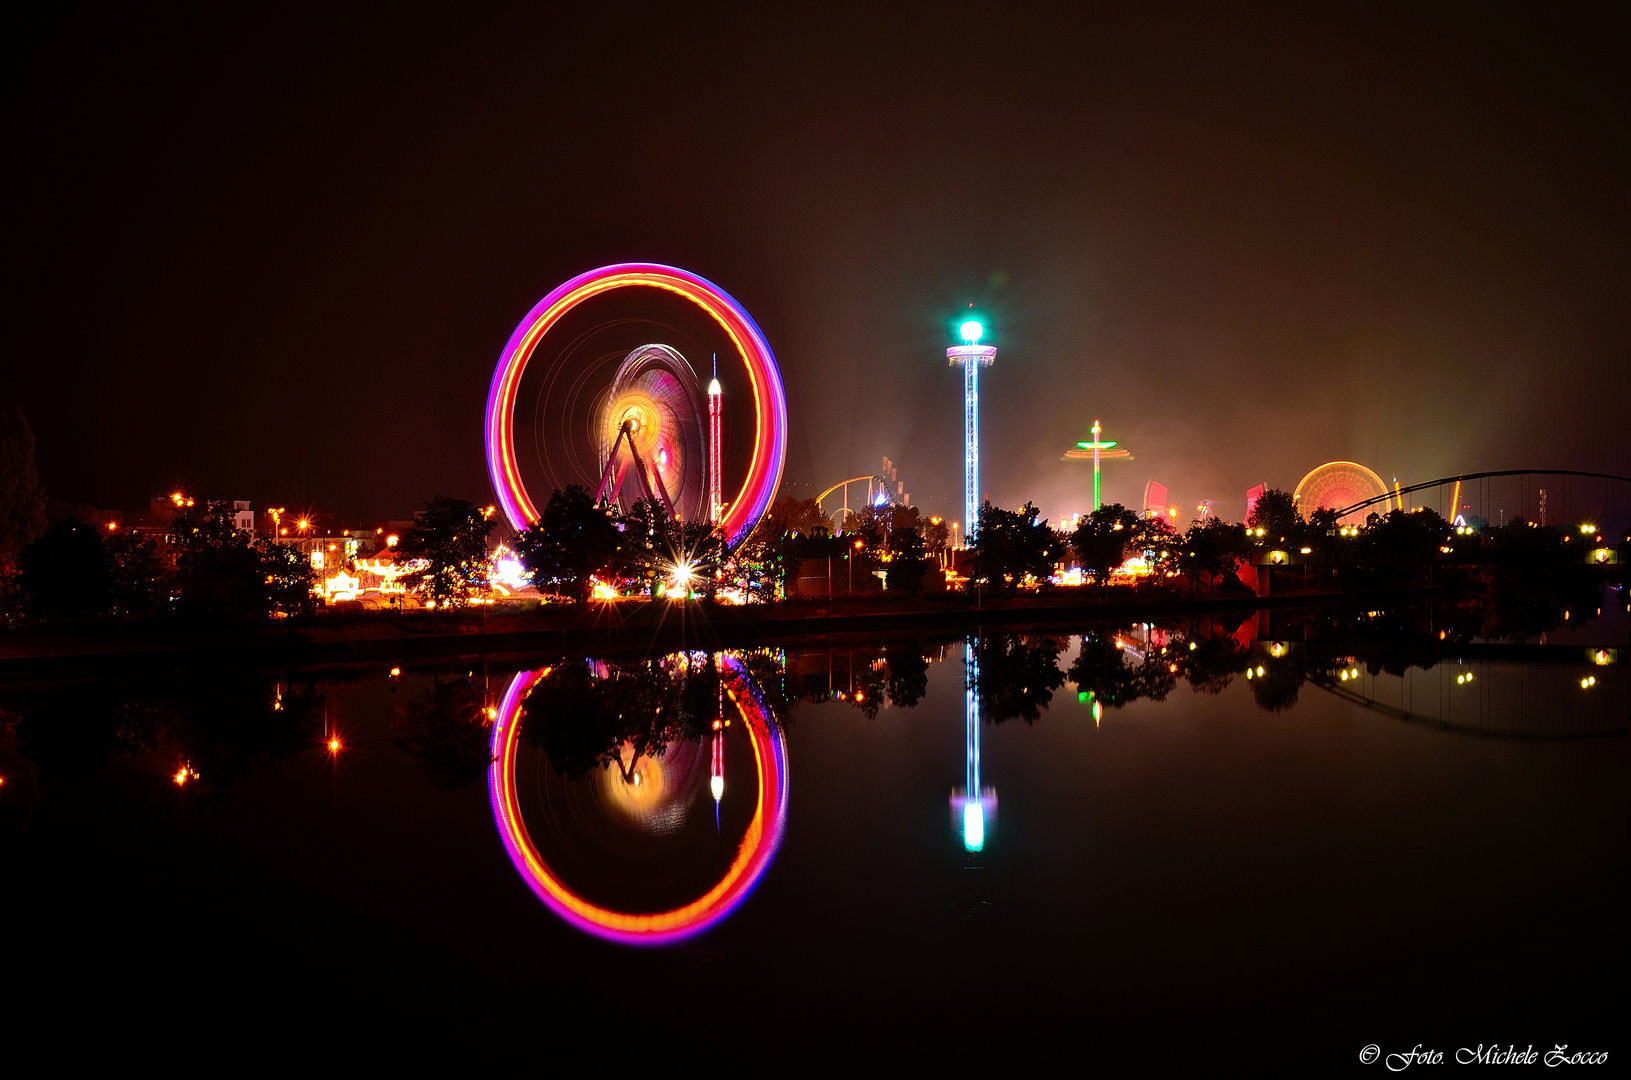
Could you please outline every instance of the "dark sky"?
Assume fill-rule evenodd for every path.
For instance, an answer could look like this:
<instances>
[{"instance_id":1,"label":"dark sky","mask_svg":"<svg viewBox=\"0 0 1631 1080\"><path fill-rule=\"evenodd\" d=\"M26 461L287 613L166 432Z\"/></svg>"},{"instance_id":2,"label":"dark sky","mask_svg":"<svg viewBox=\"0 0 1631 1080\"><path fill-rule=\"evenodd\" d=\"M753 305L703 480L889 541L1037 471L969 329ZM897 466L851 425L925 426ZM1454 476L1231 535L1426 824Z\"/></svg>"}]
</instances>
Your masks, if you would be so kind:
<instances>
[{"instance_id":1,"label":"dark sky","mask_svg":"<svg viewBox=\"0 0 1631 1080\"><path fill-rule=\"evenodd\" d=\"M960 497L960 383L944 361L947 318L971 301L991 312L1000 356L983 386L984 488L1001 504L1034 498L1052 518L1085 504L1088 471L1058 458L1099 415L1137 460L1107 468L1107 496L1136 504L1153 476L1184 506L1209 496L1230 517L1253 482L1289 487L1319 461L1352 456L1405 483L1478 468L1557 467L1631 473L1628 71L1614 5L1516 8L1338 5L1016 14L1014 4L772 8L607 4L563 14L384 9L366 15L231 5L13 25L3 48L11 86L6 385L36 429L42 475L56 498L129 509L180 481L199 493L337 511L344 518L404 514L433 492L488 498L480 420L495 359L518 320L548 289L581 270L626 258L676 263L714 280L749 307L778 353L790 403L789 481L823 485L895 458L920 505L953 512Z\"/></svg>"}]
</instances>

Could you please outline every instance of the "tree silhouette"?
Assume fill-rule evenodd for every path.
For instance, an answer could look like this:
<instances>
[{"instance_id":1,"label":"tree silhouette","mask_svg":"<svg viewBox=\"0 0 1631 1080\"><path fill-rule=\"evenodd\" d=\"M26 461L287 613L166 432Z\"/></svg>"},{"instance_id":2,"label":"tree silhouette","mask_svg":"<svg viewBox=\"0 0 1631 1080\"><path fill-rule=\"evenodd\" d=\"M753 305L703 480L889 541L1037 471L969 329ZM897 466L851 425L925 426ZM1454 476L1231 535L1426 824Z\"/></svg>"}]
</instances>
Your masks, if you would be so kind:
<instances>
[{"instance_id":1,"label":"tree silhouette","mask_svg":"<svg viewBox=\"0 0 1631 1080\"><path fill-rule=\"evenodd\" d=\"M43 535L23 549L19 562L19 584L31 616L78 618L104 613L113 602L113 579L101 529L74 518L69 518L48 528Z\"/></svg>"},{"instance_id":2,"label":"tree silhouette","mask_svg":"<svg viewBox=\"0 0 1631 1080\"><path fill-rule=\"evenodd\" d=\"M1039 521L1040 510L1029 501L1017 511L1003 510L986 501L979 510L976 534L970 546L972 552L970 574L973 580L999 592L1012 593L1028 575L1044 586L1066 553L1066 542L1049 527L1045 519Z\"/></svg>"},{"instance_id":3,"label":"tree silhouette","mask_svg":"<svg viewBox=\"0 0 1631 1080\"><path fill-rule=\"evenodd\" d=\"M617 558L620 536L609 507L596 503L588 489L580 484L553 492L537 523L517 536L511 544L534 584L541 590L566 592L586 602L592 594L592 577L605 574Z\"/></svg>"},{"instance_id":4,"label":"tree silhouette","mask_svg":"<svg viewBox=\"0 0 1631 1080\"><path fill-rule=\"evenodd\" d=\"M1125 562L1128 546L1133 543L1140 520L1137 514L1118 502L1101 506L1082 519L1071 535L1070 545L1084 568L1090 572L1096 584L1103 584L1114 570Z\"/></svg>"},{"instance_id":5,"label":"tree silhouette","mask_svg":"<svg viewBox=\"0 0 1631 1080\"><path fill-rule=\"evenodd\" d=\"M404 585L430 598L440 607L467 603L472 590L487 586L491 571L486 541L497 523L471 502L440 495L425 501L425 508L402 537L396 550L398 562L423 560L426 565L403 576Z\"/></svg>"},{"instance_id":6,"label":"tree silhouette","mask_svg":"<svg viewBox=\"0 0 1631 1080\"><path fill-rule=\"evenodd\" d=\"M1208 518L1191 526L1182 538L1178 550L1177 568L1190 580L1192 593L1203 580L1209 591L1214 589L1219 578L1234 574L1248 557L1249 547L1244 527L1214 518Z\"/></svg>"},{"instance_id":7,"label":"tree silhouette","mask_svg":"<svg viewBox=\"0 0 1631 1080\"><path fill-rule=\"evenodd\" d=\"M1281 489L1269 488L1257 500L1245 524L1251 529L1262 528L1267 532L1264 540L1271 543L1278 543L1296 535L1303 522L1292 494Z\"/></svg>"}]
</instances>

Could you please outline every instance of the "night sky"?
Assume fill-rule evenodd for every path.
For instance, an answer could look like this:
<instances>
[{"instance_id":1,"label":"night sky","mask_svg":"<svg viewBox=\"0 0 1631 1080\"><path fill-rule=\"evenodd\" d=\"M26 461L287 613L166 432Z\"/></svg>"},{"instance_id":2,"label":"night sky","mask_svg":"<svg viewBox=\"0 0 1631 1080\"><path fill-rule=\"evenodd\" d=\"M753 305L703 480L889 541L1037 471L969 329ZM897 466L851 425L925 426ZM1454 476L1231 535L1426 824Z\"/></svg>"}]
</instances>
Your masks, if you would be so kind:
<instances>
[{"instance_id":1,"label":"night sky","mask_svg":"<svg viewBox=\"0 0 1631 1080\"><path fill-rule=\"evenodd\" d=\"M1099 417L1137 460L1106 466L1106 497L1136 504L1153 476L1187 509L1205 497L1236 518L1251 483L1290 487L1316 463L1349 456L1405 483L1481 468L1570 468L1631 474L1631 237L1630 72L1616 6L1259 8L1015 15L1014 5L766 8L607 4L564 13L381 9L369 14L232 6L96 17L57 11L12 25L3 47L10 86L6 389L35 427L41 475L54 498L131 511L178 482L199 494L337 512L344 521L405 514L434 492L488 500L480 421L497 353L531 304L568 276L613 260L676 263L717 282L745 305L768 334L787 384L791 435L784 492L805 495L892 457L919 505L955 515L960 506L960 379L944 362L948 321L971 301L990 314L999 356L982 387L983 487L999 504L1034 499L1053 519L1087 505L1089 470L1058 458Z\"/></svg>"}]
</instances>

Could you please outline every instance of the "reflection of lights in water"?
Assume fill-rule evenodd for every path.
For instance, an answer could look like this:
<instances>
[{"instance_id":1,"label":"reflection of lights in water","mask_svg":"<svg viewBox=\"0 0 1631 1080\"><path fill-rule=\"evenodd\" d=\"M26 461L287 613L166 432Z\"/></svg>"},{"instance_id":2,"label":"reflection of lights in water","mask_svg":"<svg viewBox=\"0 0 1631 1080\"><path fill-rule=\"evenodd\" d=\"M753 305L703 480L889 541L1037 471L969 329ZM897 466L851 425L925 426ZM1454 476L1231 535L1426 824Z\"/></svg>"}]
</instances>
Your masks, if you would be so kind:
<instances>
[{"instance_id":1,"label":"reflection of lights in water","mask_svg":"<svg viewBox=\"0 0 1631 1080\"><path fill-rule=\"evenodd\" d=\"M979 800L971 800L965 803L963 810L963 831L965 847L972 852L981 850L984 845L984 817L983 808Z\"/></svg>"},{"instance_id":2,"label":"reflection of lights in water","mask_svg":"<svg viewBox=\"0 0 1631 1080\"><path fill-rule=\"evenodd\" d=\"M994 820L997 798L994 789L981 786L981 737L979 703L977 688L979 670L974 641L971 637L966 644L965 660L967 667L965 695L965 786L953 791L950 801L953 818L953 828L962 836L965 849L970 853L982 850L985 843L988 818Z\"/></svg>"},{"instance_id":3,"label":"reflection of lights in water","mask_svg":"<svg viewBox=\"0 0 1631 1080\"><path fill-rule=\"evenodd\" d=\"M602 802L614 811L618 817L653 835L667 835L678 831L684 826L690 806L701 785L702 742L676 739L659 757L643 756L631 761L632 748L626 743L619 755L625 765L610 764L596 775L596 790Z\"/></svg>"},{"instance_id":4,"label":"reflection of lights in water","mask_svg":"<svg viewBox=\"0 0 1631 1080\"><path fill-rule=\"evenodd\" d=\"M750 895L778 850L785 827L788 779L785 738L741 661L727 654L719 658L726 693L745 719L757 776L757 803L732 864L721 879L701 897L681 907L658 913L625 913L596 906L571 891L544 862L528 834L517 799L516 772L522 698L544 672L521 672L511 683L502 700L492 731L489 791L495 822L506 851L523 880L546 906L578 929L618 943L656 945L675 943L705 931L729 915Z\"/></svg>"}]
</instances>

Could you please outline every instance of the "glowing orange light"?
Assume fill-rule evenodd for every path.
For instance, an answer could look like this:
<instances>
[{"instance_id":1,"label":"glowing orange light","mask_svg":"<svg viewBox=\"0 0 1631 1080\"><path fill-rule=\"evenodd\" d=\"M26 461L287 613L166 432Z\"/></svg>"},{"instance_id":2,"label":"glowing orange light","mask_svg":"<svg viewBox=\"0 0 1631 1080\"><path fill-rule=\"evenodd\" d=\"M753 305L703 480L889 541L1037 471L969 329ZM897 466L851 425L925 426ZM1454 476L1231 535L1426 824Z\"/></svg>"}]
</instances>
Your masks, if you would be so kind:
<instances>
[{"instance_id":1,"label":"glowing orange light","mask_svg":"<svg viewBox=\"0 0 1631 1080\"><path fill-rule=\"evenodd\" d=\"M386 541L387 547L395 548L399 541L399 537L395 534L386 537Z\"/></svg>"},{"instance_id":2,"label":"glowing orange light","mask_svg":"<svg viewBox=\"0 0 1631 1080\"><path fill-rule=\"evenodd\" d=\"M107 527L110 531L118 529L117 523L111 521L107 523Z\"/></svg>"},{"instance_id":3,"label":"glowing orange light","mask_svg":"<svg viewBox=\"0 0 1631 1080\"><path fill-rule=\"evenodd\" d=\"M398 667L394 667L390 669L390 676L394 678L401 676L401 669Z\"/></svg>"},{"instance_id":4,"label":"glowing orange light","mask_svg":"<svg viewBox=\"0 0 1631 1080\"><path fill-rule=\"evenodd\" d=\"M331 755L337 755L342 747L341 740L336 736L330 736L326 744L328 751Z\"/></svg>"},{"instance_id":5,"label":"glowing orange light","mask_svg":"<svg viewBox=\"0 0 1631 1080\"><path fill-rule=\"evenodd\" d=\"M310 524L309 519L303 518L297 519L297 528L303 531L309 528Z\"/></svg>"}]
</instances>

